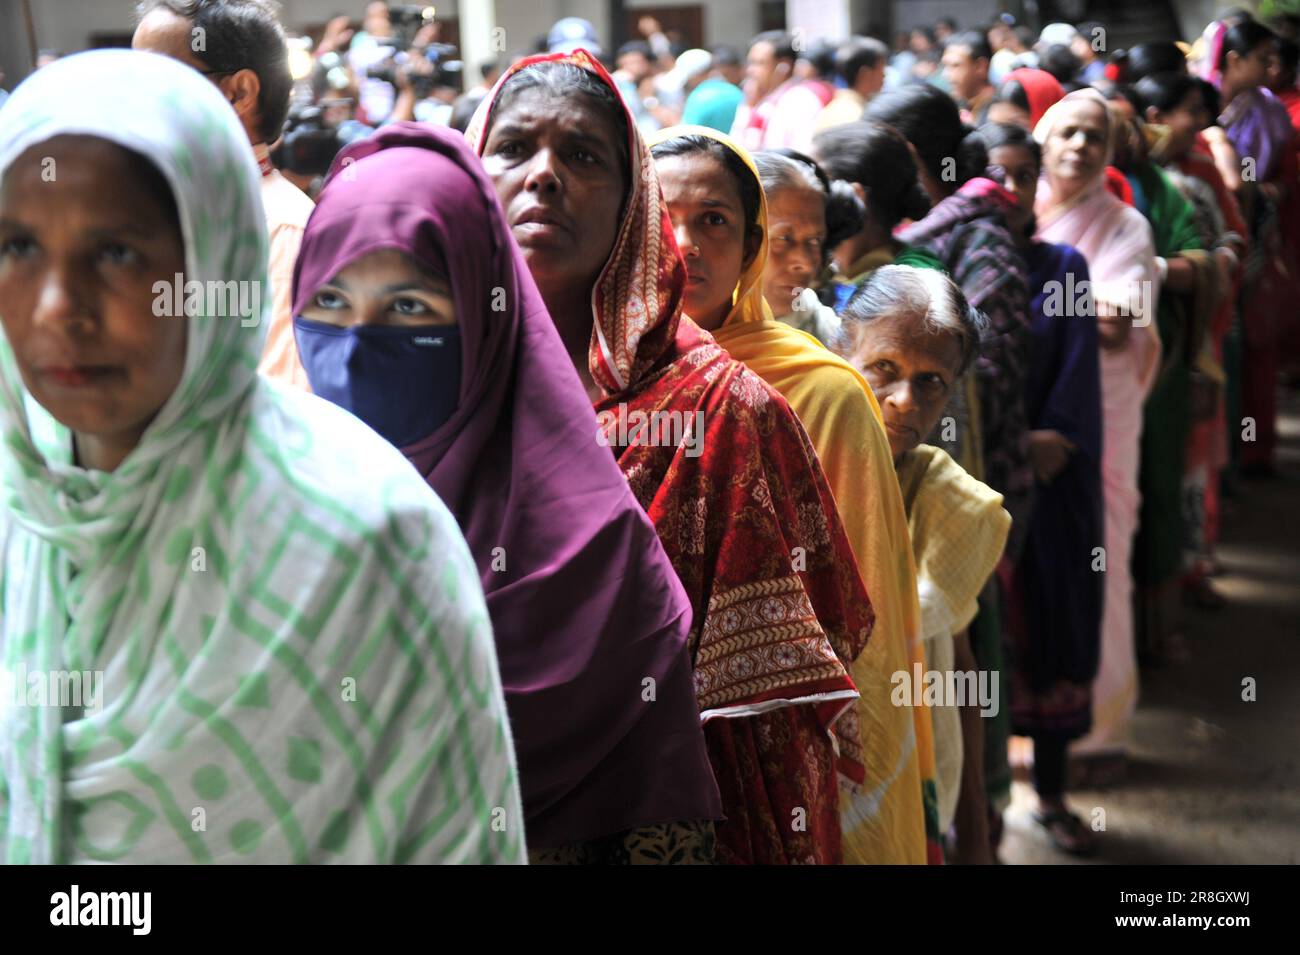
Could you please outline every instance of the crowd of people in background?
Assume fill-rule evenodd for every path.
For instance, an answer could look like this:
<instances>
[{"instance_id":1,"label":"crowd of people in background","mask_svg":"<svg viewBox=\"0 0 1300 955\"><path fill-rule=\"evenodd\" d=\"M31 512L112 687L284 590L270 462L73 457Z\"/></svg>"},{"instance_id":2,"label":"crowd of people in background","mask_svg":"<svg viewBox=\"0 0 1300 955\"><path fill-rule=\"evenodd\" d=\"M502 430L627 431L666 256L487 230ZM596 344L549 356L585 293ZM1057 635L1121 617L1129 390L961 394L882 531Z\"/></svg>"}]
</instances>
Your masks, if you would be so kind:
<instances>
[{"instance_id":1,"label":"crowd of people in background","mask_svg":"<svg viewBox=\"0 0 1300 955\"><path fill-rule=\"evenodd\" d=\"M1144 670L1187 660L1186 615L1219 610L1217 542L1239 483L1274 472L1278 389L1300 382L1300 19L1229 11L1195 39L1112 48L1105 23L940 23L883 39L762 32L745 47L689 48L651 16L638 19L636 38L608 51L590 22L566 17L530 47L468 75L437 21L376 1L311 38L288 36L266 0L140 0L131 51L54 54L0 104L0 486L0 654L5 672L103 671L101 705L0 707L0 855L10 861L427 861L579 863L994 863L1014 776L1033 782L1038 822L1062 853L1097 853L1098 833L1068 805L1068 790L1120 780ZM156 285L173 279L270 289L239 322L234 298L202 297L161 323Z\"/></svg>"}]
</instances>

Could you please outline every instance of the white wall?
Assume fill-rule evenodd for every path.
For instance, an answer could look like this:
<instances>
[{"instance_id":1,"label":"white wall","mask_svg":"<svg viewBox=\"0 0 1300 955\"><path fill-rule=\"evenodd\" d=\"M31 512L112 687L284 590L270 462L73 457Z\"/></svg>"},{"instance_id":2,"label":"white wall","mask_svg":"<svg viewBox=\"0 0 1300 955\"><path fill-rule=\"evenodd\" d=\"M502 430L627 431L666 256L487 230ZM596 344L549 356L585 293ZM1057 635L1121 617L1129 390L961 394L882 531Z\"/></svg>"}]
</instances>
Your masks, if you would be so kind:
<instances>
[{"instance_id":1,"label":"white wall","mask_svg":"<svg viewBox=\"0 0 1300 955\"><path fill-rule=\"evenodd\" d=\"M86 48L90 36L95 33L114 32L130 32L133 25L134 0L35 0L31 5L38 48L54 48L64 52L73 52ZM11 4L21 25L20 5L16 0Z\"/></svg>"},{"instance_id":2,"label":"white wall","mask_svg":"<svg viewBox=\"0 0 1300 955\"><path fill-rule=\"evenodd\" d=\"M70 51L84 48L93 33L131 30L135 0L32 0L38 46ZM581 16L591 21L606 44L610 36L606 0L429 0L446 15L456 16L459 4L495 2L495 23L505 31L504 40L508 53L525 48L562 16ZM952 16L964 27L992 19L1000 8L999 0L894 0L895 29L932 24L941 16ZM726 42L743 47L758 30L758 0L700 0L704 8L704 45ZM0 0L0 65L9 73L8 86L27 70L26 39L18 0ZM365 0L281 0L283 22L292 31L305 25L323 22L341 10L359 16ZM1191 0L1179 4L1181 14L1189 12L1204 25L1200 7L1219 5L1212 0ZM672 0L627 0L629 8L672 5Z\"/></svg>"},{"instance_id":3,"label":"white wall","mask_svg":"<svg viewBox=\"0 0 1300 955\"><path fill-rule=\"evenodd\" d=\"M85 48L92 33L131 30L133 0L35 0L31 4L37 49L52 48L67 52L75 51ZM31 66L26 25L19 0L0 0L0 65L7 75L5 86L11 89L18 79L26 75Z\"/></svg>"},{"instance_id":4,"label":"white wall","mask_svg":"<svg viewBox=\"0 0 1300 955\"><path fill-rule=\"evenodd\" d=\"M86 48L92 35L97 33L132 32L136 0L32 0L31 4L38 48L54 48L68 53ZM6 85L11 88L16 78L28 70L27 37L19 0L0 0L0 64L8 75ZM291 33L306 25L323 23L341 11L360 18L366 0L280 0L282 21ZM457 16L459 0L430 0L444 16ZM511 5L534 7L542 5L543 0L528 2L512 0ZM469 2L490 2L490 0L469 0Z\"/></svg>"},{"instance_id":5,"label":"white wall","mask_svg":"<svg viewBox=\"0 0 1300 955\"><path fill-rule=\"evenodd\" d=\"M31 3L39 48L50 47L69 52L85 48L91 34L106 32L130 32L134 22L135 0L35 0ZM282 21L291 32L305 24L322 23L341 11L359 18L366 0L280 0ZM19 0L0 0L0 52L6 52L14 40L22 50L27 47ZM433 0L433 4L446 16L455 16L458 8L457 0Z\"/></svg>"},{"instance_id":6,"label":"white wall","mask_svg":"<svg viewBox=\"0 0 1300 955\"><path fill-rule=\"evenodd\" d=\"M758 31L758 0L699 0L703 7L703 41L706 47L720 43L728 43L744 49L748 42ZM669 6L676 5L664 0L627 0L627 6L632 9L645 6Z\"/></svg>"},{"instance_id":7,"label":"white wall","mask_svg":"<svg viewBox=\"0 0 1300 955\"><path fill-rule=\"evenodd\" d=\"M575 16L590 20L605 46L612 42L606 0L496 0L496 23L506 30L506 40L511 51L525 48L536 36L546 34L556 21L567 16ZM743 47L758 30L758 0L698 0L703 7L704 44L730 43ZM631 11L641 7L689 6L689 3L675 4L670 0L625 0Z\"/></svg>"},{"instance_id":8,"label":"white wall","mask_svg":"<svg viewBox=\"0 0 1300 955\"><path fill-rule=\"evenodd\" d=\"M92 33L128 32L132 29L135 0L31 0L39 48L51 47L68 52L86 48ZM508 52L522 50L563 16L579 16L591 21L605 44L610 42L607 0L495 0L495 24L505 30L504 41ZM758 0L699 0L703 7L704 45L726 42L743 47L758 30ZM9 75L8 86L27 71L27 44L19 0L0 0L0 63ZM341 10L359 17L365 0L280 0L283 21L291 33L303 25L322 23ZM486 3L494 0L428 0L445 15L455 16L461 3ZM672 0L626 0L629 8L673 5ZM924 6L931 0L910 0L900 6Z\"/></svg>"},{"instance_id":9,"label":"white wall","mask_svg":"<svg viewBox=\"0 0 1300 955\"><path fill-rule=\"evenodd\" d=\"M0 69L7 77L0 83L0 87L11 90L18 80L30 67L25 28L18 0L0 0Z\"/></svg>"},{"instance_id":10,"label":"white wall","mask_svg":"<svg viewBox=\"0 0 1300 955\"><path fill-rule=\"evenodd\" d=\"M937 20L946 16L955 20L960 31L987 24L996 18L1003 7L997 0L894 0L894 31L908 30L918 27L933 27Z\"/></svg>"},{"instance_id":11,"label":"white wall","mask_svg":"<svg viewBox=\"0 0 1300 955\"><path fill-rule=\"evenodd\" d=\"M339 13L344 13L359 20L364 10L366 0L278 0L281 8L281 19L291 31L304 25L323 23ZM458 0L424 0L425 4L435 6L439 14L448 17L456 17L458 8Z\"/></svg>"},{"instance_id":12,"label":"white wall","mask_svg":"<svg viewBox=\"0 0 1300 955\"><path fill-rule=\"evenodd\" d=\"M505 31L506 55L530 49L535 39L548 33L556 21L567 16L577 16L591 21L604 42L608 42L604 0L495 0L496 24Z\"/></svg>"},{"instance_id":13,"label":"white wall","mask_svg":"<svg viewBox=\"0 0 1300 955\"><path fill-rule=\"evenodd\" d=\"M1201 34L1207 25L1224 11L1234 7L1245 7L1258 10L1258 0L1174 0L1174 7L1184 39L1188 42L1194 42Z\"/></svg>"}]
</instances>

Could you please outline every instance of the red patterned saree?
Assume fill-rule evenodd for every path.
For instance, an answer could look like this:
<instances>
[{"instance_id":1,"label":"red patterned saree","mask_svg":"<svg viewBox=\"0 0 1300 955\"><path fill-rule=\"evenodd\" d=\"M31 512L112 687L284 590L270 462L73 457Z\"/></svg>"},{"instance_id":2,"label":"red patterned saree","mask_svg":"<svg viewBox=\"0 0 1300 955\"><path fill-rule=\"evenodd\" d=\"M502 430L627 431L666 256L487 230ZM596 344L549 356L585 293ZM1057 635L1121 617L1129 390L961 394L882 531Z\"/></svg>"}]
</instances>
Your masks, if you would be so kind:
<instances>
[{"instance_id":1,"label":"red patterned saree","mask_svg":"<svg viewBox=\"0 0 1300 955\"><path fill-rule=\"evenodd\" d=\"M655 527L694 607L691 649L699 710L727 818L717 829L719 862L769 864L842 862L837 774L861 781L864 774L853 702L858 695L848 671L874 626L874 615L828 484L803 427L780 394L730 356L705 332L680 314L686 269L676 246L650 155L628 115L631 191L615 246L594 290L590 371L606 396L596 404L602 434ZM492 103L511 75L529 64L558 60L579 65L613 88L609 75L585 51L528 58L507 72L471 122L466 138L481 151Z\"/></svg>"},{"instance_id":2,"label":"red patterned saree","mask_svg":"<svg viewBox=\"0 0 1300 955\"><path fill-rule=\"evenodd\" d=\"M722 861L768 863L837 863L841 861L837 770L860 783L864 777L848 668L862 649L874 619L831 494L806 435L783 398L688 320L681 320L670 362L636 389L610 396L596 406L605 422L638 412L684 412L703 425L688 448L610 440L635 495L647 510L696 610L691 647L698 701L727 819L717 830Z\"/></svg>"}]
</instances>

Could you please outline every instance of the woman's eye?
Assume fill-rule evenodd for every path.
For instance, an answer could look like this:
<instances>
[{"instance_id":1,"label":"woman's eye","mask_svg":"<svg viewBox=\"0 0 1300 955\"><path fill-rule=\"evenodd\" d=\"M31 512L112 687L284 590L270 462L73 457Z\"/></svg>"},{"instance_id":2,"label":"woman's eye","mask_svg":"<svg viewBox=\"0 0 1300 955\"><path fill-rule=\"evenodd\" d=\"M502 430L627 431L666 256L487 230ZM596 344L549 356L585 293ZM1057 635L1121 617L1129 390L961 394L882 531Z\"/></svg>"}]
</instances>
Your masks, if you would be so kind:
<instances>
[{"instance_id":1,"label":"woman's eye","mask_svg":"<svg viewBox=\"0 0 1300 955\"><path fill-rule=\"evenodd\" d=\"M498 145L493 154L506 158L512 158L516 156L521 148L519 143L515 141L507 141Z\"/></svg>"},{"instance_id":2,"label":"woman's eye","mask_svg":"<svg viewBox=\"0 0 1300 955\"><path fill-rule=\"evenodd\" d=\"M705 215L705 220L708 225L717 226L727 225L727 219L721 213L712 212Z\"/></svg>"},{"instance_id":3,"label":"woman's eye","mask_svg":"<svg viewBox=\"0 0 1300 955\"><path fill-rule=\"evenodd\" d=\"M430 312L429 307L422 302L412 298L398 298L393 301L392 306L393 311L405 315L415 315L426 314Z\"/></svg>"},{"instance_id":4,"label":"woman's eye","mask_svg":"<svg viewBox=\"0 0 1300 955\"><path fill-rule=\"evenodd\" d=\"M124 266L133 265L139 262L140 256L135 250L121 243L115 242L110 242L101 247L99 255L102 261L115 266Z\"/></svg>"},{"instance_id":5,"label":"woman's eye","mask_svg":"<svg viewBox=\"0 0 1300 955\"><path fill-rule=\"evenodd\" d=\"M0 241L0 257L6 258L10 257L21 258L31 254L36 248L35 242L27 236L17 236Z\"/></svg>"},{"instance_id":6,"label":"woman's eye","mask_svg":"<svg viewBox=\"0 0 1300 955\"><path fill-rule=\"evenodd\" d=\"M597 156L585 150L575 150L573 155L580 163L589 164L594 164L598 162Z\"/></svg>"},{"instance_id":7,"label":"woman's eye","mask_svg":"<svg viewBox=\"0 0 1300 955\"><path fill-rule=\"evenodd\" d=\"M334 292L326 290L323 290L318 292L314 298L314 304L318 307L331 310L337 309L345 307L346 303L341 296Z\"/></svg>"},{"instance_id":8,"label":"woman's eye","mask_svg":"<svg viewBox=\"0 0 1300 955\"><path fill-rule=\"evenodd\" d=\"M892 363L886 360L878 360L872 367L879 372L886 373L890 372L893 368Z\"/></svg>"}]
</instances>

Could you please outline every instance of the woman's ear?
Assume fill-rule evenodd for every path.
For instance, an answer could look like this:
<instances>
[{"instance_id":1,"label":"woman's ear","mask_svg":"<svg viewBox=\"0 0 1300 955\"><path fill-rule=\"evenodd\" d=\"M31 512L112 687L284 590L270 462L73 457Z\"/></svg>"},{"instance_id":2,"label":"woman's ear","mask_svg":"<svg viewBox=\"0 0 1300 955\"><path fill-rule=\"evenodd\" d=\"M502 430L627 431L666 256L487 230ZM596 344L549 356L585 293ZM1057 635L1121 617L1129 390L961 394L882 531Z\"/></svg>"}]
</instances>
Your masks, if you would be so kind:
<instances>
[{"instance_id":1,"label":"woman's ear","mask_svg":"<svg viewBox=\"0 0 1300 955\"><path fill-rule=\"evenodd\" d=\"M1143 114L1147 123L1159 125L1159 120L1160 112L1155 106L1148 106Z\"/></svg>"},{"instance_id":2,"label":"woman's ear","mask_svg":"<svg viewBox=\"0 0 1300 955\"><path fill-rule=\"evenodd\" d=\"M758 225L754 225L746 236L745 245L745 249L742 268L748 268L760 250L763 238L763 231Z\"/></svg>"}]
</instances>

